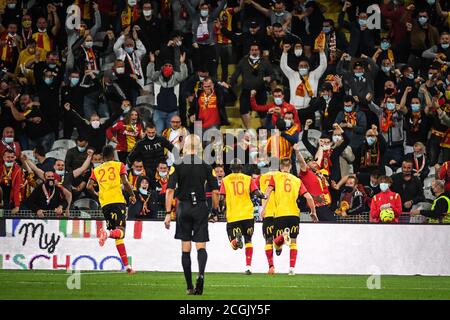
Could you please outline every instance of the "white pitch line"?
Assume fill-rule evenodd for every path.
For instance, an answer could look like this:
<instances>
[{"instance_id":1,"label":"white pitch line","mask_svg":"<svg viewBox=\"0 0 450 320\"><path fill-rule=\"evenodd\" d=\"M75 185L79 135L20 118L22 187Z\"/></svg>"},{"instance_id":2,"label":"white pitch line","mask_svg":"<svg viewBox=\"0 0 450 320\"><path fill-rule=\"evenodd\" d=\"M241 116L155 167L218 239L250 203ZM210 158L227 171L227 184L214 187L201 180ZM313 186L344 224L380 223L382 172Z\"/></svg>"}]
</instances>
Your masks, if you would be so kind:
<instances>
[{"instance_id":1,"label":"white pitch line","mask_svg":"<svg viewBox=\"0 0 450 320\"><path fill-rule=\"evenodd\" d=\"M216 284L207 284L208 287L220 287L243 288L281 288L304 289L358 289L358 290L367 288L363 287L354 287L332 286L310 286L292 285L288 286L278 285L274 286L264 285L248 285ZM122 283L119 285L126 286L136 286L159 287L178 287L183 285L168 284L140 283L139 282L135 283ZM381 288L381 290L390 290L395 291L395 290L418 291L422 290L431 291L448 291L450 294L450 288ZM57 282L33 281L11 281L2 281L2 283L21 284L43 284L60 285L65 283ZM93 282L89 282L84 285L91 286L117 286L117 283Z\"/></svg>"}]
</instances>

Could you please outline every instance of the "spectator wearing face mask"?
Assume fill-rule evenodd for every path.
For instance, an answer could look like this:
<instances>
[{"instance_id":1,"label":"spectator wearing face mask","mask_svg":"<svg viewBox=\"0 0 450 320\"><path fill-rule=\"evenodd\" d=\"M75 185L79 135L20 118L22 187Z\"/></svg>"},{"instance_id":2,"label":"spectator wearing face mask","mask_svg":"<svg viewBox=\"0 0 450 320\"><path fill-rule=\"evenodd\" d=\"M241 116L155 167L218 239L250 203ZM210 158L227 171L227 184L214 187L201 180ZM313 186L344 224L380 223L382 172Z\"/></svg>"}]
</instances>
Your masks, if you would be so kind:
<instances>
[{"instance_id":1,"label":"spectator wearing face mask","mask_svg":"<svg viewBox=\"0 0 450 320\"><path fill-rule=\"evenodd\" d=\"M77 71L73 71L69 73L69 78L67 82L61 89L61 104L63 105L67 103L71 104L73 109L79 114L84 116L83 103L84 99L83 94L84 89L80 87L80 73ZM67 112L63 112L63 139L71 139L73 131L75 125Z\"/></svg>"},{"instance_id":2,"label":"spectator wearing face mask","mask_svg":"<svg viewBox=\"0 0 450 320\"><path fill-rule=\"evenodd\" d=\"M124 105L109 118L105 121L101 122L98 114L94 113L90 116L90 120L89 121L80 116L76 111L72 109L70 103L65 103L64 108L69 115L72 119L76 126L79 133L87 138L90 146L96 151L100 151L106 143L106 131L123 113L124 109Z\"/></svg>"},{"instance_id":3,"label":"spectator wearing face mask","mask_svg":"<svg viewBox=\"0 0 450 320\"><path fill-rule=\"evenodd\" d=\"M270 24L272 25L278 23L282 25L283 29L290 31L291 29L291 23L292 17L291 13L286 10L284 2L280 0L276 0L273 8L268 9L262 6L256 1L248 1L247 4L251 4L254 8L267 17L270 18Z\"/></svg>"},{"instance_id":4,"label":"spectator wearing face mask","mask_svg":"<svg viewBox=\"0 0 450 320\"><path fill-rule=\"evenodd\" d=\"M152 2L148 0L142 2L142 14L136 23L140 28L138 32L139 37L142 41L145 47L147 52L157 53L162 46L164 41L166 41L168 36L165 23L162 22L160 18L158 18L158 14L157 10L153 6Z\"/></svg>"},{"instance_id":5,"label":"spectator wearing face mask","mask_svg":"<svg viewBox=\"0 0 450 320\"><path fill-rule=\"evenodd\" d=\"M292 69L287 65L287 53L291 46L289 44L285 44L283 48L283 53L281 57L280 64L281 69L289 81L290 93L290 102L298 111L300 119L311 119L315 117L313 112L311 112L308 108L311 99L317 95L318 86L319 80L324 73L327 67L327 61L323 47L319 47L320 64L315 70L311 71L309 63L307 60L300 60L297 71Z\"/></svg>"},{"instance_id":6,"label":"spectator wearing face mask","mask_svg":"<svg viewBox=\"0 0 450 320\"><path fill-rule=\"evenodd\" d=\"M402 212L409 212L414 204L425 201L425 197L423 191L423 185L419 177L413 176L413 161L405 159L402 163L401 169L402 171L391 176L392 180L391 190L399 194L402 200Z\"/></svg>"},{"instance_id":7,"label":"spectator wearing face mask","mask_svg":"<svg viewBox=\"0 0 450 320\"><path fill-rule=\"evenodd\" d=\"M142 160L138 159L136 159L132 164L131 169L128 170L128 179L134 191L138 190L139 186L138 181L140 177L142 177L146 176L146 174Z\"/></svg>"},{"instance_id":8,"label":"spectator wearing face mask","mask_svg":"<svg viewBox=\"0 0 450 320\"><path fill-rule=\"evenodd\" d=\"M182 127L181 118L177 115L172 117L170 123L170 127L165 129L162 134L162 137L166 138L169 142L173 144L178 150L182 150L183 148L185 138L189 135L189 131L183 125ZM170 151L168 154L167 165L172 166L175 160L174 156Z\"/></svg>"},{"instance_id":9,"label":"spectator wearing face mask","mask_svg":"<svg viewBox=\"0 0 450 320\"><path fill-rule=\"evenodd\" d=\"M330 75L326 77L326 82L322 86L319 93L317 98L312 100L309 107L313 110L319 110L321 114L321 126L322 130L327 131L332 130L332 126L335 122L337 114L342 110L343 101L344 93L339 90L339 87L333 85L334 79L339 79L339 77L337 76Z\"/></svg>"},{"instance_id":10,"label":"spectator wearing face mask","mask_svg":"<svg viewBox=\"0 0 450 320\"><path fill-rule=\"evenodd\" d=\"M321 44L324 48L325 54L327 58L327 68L324 75L333 74L336 72L336 67L339 60L339 55L343 53L348 51L348 42L343 32L339 30L336 30L333 19L326 19L323 23L321 31L319 35L315 40L315 47L317 50L317 45Z\"/></svg>"},{"instance_id":11,"label":"spectator wearing face mask","mask_svg":"<svg viewBox=\"0 0 450 320\"><path fill-rule=\"evenodd\" d=\"M440 42L438 29L430 23L430 19L428 11L424 10L419 10L417 18L412 22L412 28L410 36L410 55L407 63L419 69L423 66L421 65L426 65L422 58L423 52L429 48L439 44Z\"/></svg>"},{"instance_id":12,"label":"spectator wearing face mask","mask_svg":"<svg viewBox=\"0 0 450 320\"><path fill-rule=\"evenodd\" d=\"M403 146L404 140L403 122L404 116L404 108L397 104L394 97L387 97L380 107L372 102L368 107L379 117L380 131L387 145L386 151L382 160L382 165L388 165L395 169L399 167L403 158L404 154Z\"/></svg>"},{"instance_id":13,"label":"spectator wearing face mask","mask_svg":"<svg viewBox=\"0 0 450 320\"><path fill-rule=\"evenodd\" d=\"M123 34L119 37L114 45L114 51L118 60L124 61L124 72L129 75L130 78L134 79L139 86L139 90L132 90L131 94L132 98L131 101L133 106L135 106L136 100L140 90L142 90L145 84L145 81L141 63L142 59L146 53L146 49L142 42L138 37L138 31L140 27L136 25L131 32L129 27L126 28Z\"/></svg>"},{"instance_id":14,"label":"spectator wearing face mask","mask_svg":"<svg viewBox=\"0 0 450 320\"><path fill-rule=\"evenodd\" d=\"M402 200L399 194L390 190L390 186L392 185L392 180L390 177L382 176L379 178L380 184L380 188L381 192L375 195L372 199L370 211L370 222L380 223L380 212L385 209L389 209L393 211L395 216L392 222L398 224L400 215L402 212Z\"/></svg>"},{"instance_id":15,"label":"spectator wearing face mask","mask_svg":"<svg viewBox=\"0 0 450 320\"><path fill-rule=\"evenodd\" d=\"M346 1L339 15L338 19L339 27L347 29L350 33L350 39L348 51L348 54L353 57L357 57L361 55L371 56L374 52L374 48L379 39L379 30L375 29L369 29L368 22L368 16L367 12L362 10L360 11L356 21L350 22L345 20L345 16L349 7L352 6L351 2Z\"/></svg>"},{"instance_id":16,"label":"spectator wearing face mask","mask_svg":"<svg viewBox=\"0 0 450 320\"><path fill-rule=\"evenodd\" d=\"M268 113L268 119L270 119L269 123L266 127L267 129L274 128L276 123L278 119L283 118L287 112L294 113L294 122L297 126L298 131L301 131L301 126L297 111L294 106L284 100L283 89L277 88L273 90L272 94L274 98L274 102L270 104L264 105L258 105L255 96L256 98L257 90L251 90L250 95L251 93L250 101L251 107L253 111L264 113Z\"/></svg>"},{"instance_id":17,"label":"spectator wearing face mask","mask_svg":"<svg viewBox=\"0 0 450 320\"><path fill-rule=\"evenodd\" d=\"M44 218L46 213L54 213L58 216L62 216L64 211L67 207L70 199L67 199L63 191L64 188L58 185L55 181L54 173L50 171L45 173L45 179L43 183L37 186L30 196L25 202L26 209L28 209L35 213L40 218Z\"/></svg>"},{"instance_id":18,"label":"spectator wearing face mask","mask_svg":"<svg viewBox=\"0 0 450 320\"><path fill-rule=\"evenodd\" d=\"M391 20L391 27L390 34L392 41L392 45L394 49L397 49L402 42L403 39L407 36L406 21L409 21L410 11L414 11L414 5L405 6L405 0L395 0L393 1L385 1L380 4L380 8L382 16L387 19Z\"/></svg>"},{"instance_id":19,"label":"spectator wearing face mask","mask_svg":"<svg viewBox=\"0 0 450 320\"><path fill-rule=\"evenodd\" d=\"M128 214L130 218L139 220L142 219L148 219L157 218L157 208L154 204L154 193L150 185L150 178L142 176L137 179L137 187L135 191L136 197L136 202L129 205Z\"/></svg>"},{"instance_id":20,"label":"spectator wearing face mask","mask_svg":"<svg viewBox=\"0 0 450 320\"><path fill-rule=\"evenodd\" d=\"M0 36L0 60L9 72L14 72L15 67L18 60L19 54L23 47L23 42L20 35L17 34L18 28L17 23L8 23L6 29Z\"/></svg>"},{"instance_id":21,"label":"spectator wearing face mask","mask_svg":"<svg viewBox=\"0 0 450 320\"><path fill-rule=\"evenodd\" d=\"M351 215L356 215L365 213L367 210L363 193L358 189L358 180L356 176L348 176L344 186L341 191L337 208L336 213L344 217Z\"/></svg>"},{"instance_id":22,"label":"spectator wearing face mask","mask_svg":"<svg viewBox=\"0 0 450 320\"><path fill-rule=\"evenodd\" d=\"M144 165L145 171L148 177L152 177L156 173L156 169L159 163L166 161L166 151L173 151L174 147L167 139L157 135L156 130L156 126L152 123L148 123L145 129L146 137L139 141L135 146L128 156L127 161L128 165L132 164L136 159L142 159Z\"/></svg>"},{"instance_id":23,"label":"spectator wearing face mask","mask_svg":"<svg viewBox=\"0 0 450 320\"><path fill-rule=\"evenodd\" d=\"M372 125L371 129L366 131L365 138L362 144L354 163L354 172L360 173L368 175L375 170L380 170L384 173L384 167L382 167L382 160L386 151L386 142L382 134L378 132L376 125Z\"/></svg>"},{"instance_id":24,"label":"spectator wearing face mask","mask_svg":"<svg viewBox=\"0 0 450 320\"><path fill-rule=\"evenodd\" d=\"M2 134L2 138L0 141L0 155L4 153L5 150L9 150L13 152L16 156L16 159L20 159L21 151L22 151L19 143L15 141L15 133L13 128L11 127L5 127L3 130Z\"/></svg>"},{"instance_id":25,"label":"spectator wearing face mask","mask_svg":"<svg viewBox=\"0 0 450 320\"><path fill-rule=\"evenodd\" d=\"M51 51L55 49L55 42L61 26L61 23L57 11L56 7L52 4L47 4L47 10L48 14L52 18L48 21L42 16L38 18L36 24L37 32L33 33L32 38L37 42L37 47L43 49L46 53Z\"/></svg>"},{"instance_id":26,"label":"spectator wearing face mask","mask_svg":"<svg viewBox=\"0 0 450 320\"><path fill-rule=\"evenodd\" d=\"M450 66L450 34L447 32L442 32L440 36L440 40L438 44L436 44L423 52L422 57L431 61L438 63L441 67L441 68L445 68Z\"/></svg>"},{"instance_id":27,"label":"spectator wearing face mask","mask_svg":"<svg viewBox=\"0 0 450 320\"><path fill-rule=\"evenodd\" d=\"M193 7L190 1L185 0L181 0L181 4L186 8L192 23L192 34L193 36L192 45L194 49L194 69L195 71L197 66L205 62L207 62L210 69L210 73L214 78L217 72L216 49L216 39L214 31L214 21L218 18L220 13L227 4L227 0L221 0L218 5L214 10L211 10L209 5L205 2L199 5L199 12Z\"/></svg>"},{"instance_id":28,"label":"spectator wearing face mask","mask_svg":"<svg viewBox=\"0 0 450 320\"><path fill-rule=\"evenodd\" d=\"M113 109L120 106L123 100L129 100L133 106L133 99L135 98L135 94L140 91L140 87L135 76L130 73L125 73L125 65L124 61L120 60L116 60L113 67L112 72L105 72L104 77L104 89L105 97L108 103L111 107Z\"/></svg>"},{"instance_id":29,"label":"spectator wearing face mask","mask_svg":"<svg viewBox=\"0 0 450 320\"><path fill-rule=\"evenodd\" d=\"M422 108L422 103L416 95L411 97L412 89L411 87L407 87L404 92L400 104L406 113L404 122L404 126L406 134L405 152L408 152L412 150L413 146L416 142L426 143L428 139L428 135L430 127L430 123L429 119L425 113L424 108ZM429 99L425 99L425 103L429 103L432 101ZM407 101L410 101L409 107L407 107ZM432 107L428 104L428 108Z\"/></svg>"},{"instance_id":30,"label":"spectator wearing face mask","mask_svg":"<svg viewBox=\"0 0 450 320\"><path fill-rule=\"evenodd\" d=\"M350 146L354 154L358 157L358 151L364 140L364 135L366 131L367 127L367 120L364 112L360 111L353 97L348 94L344 99L344 111L342 111L337 114L335 122L339 124L341 128L343 128L350 141Z\"/></svg>"},{"instance_id":31,"label":"spectator wearing face mask","mask_svg":"<svg viewBox=\"0 0 450 320\"><path fill-rule=\"evenodd\" d=\"M125 1L118 2L119 6L116 11L120 12L120 19L116 19L116 27L117 25L116 32L119 33L121 29L122 31L127 29L134 25L137 21L139 16L139 11L138 0L129 0Z\"/></svg>"},{"instance_id":32,"label":"spectator wearing face mask","mask_svg":"<svg viewBox=\"0 0 450 320\"><path fill-rule=\"evenodd\" d=\"M375 84L374 89L375 95L374 99L378 104L385 96L395 96L397 93L396 85L397 81L397 77L394 68L394 64L388 59L383 59L381 62L381 67L375 79Z\"/></svg>"},{"instance_id":33,"label":"spectator wearing face mask","mask_svg":"<svg viewBox=\"0 0 450 320\"><path fill-rule=\"evenodd\" d=\"M147 78L154 83L155 109L153 116L153 122L155 123L158 135L161 135L164 129L170 127L170 121L173 116L178 115L178 111L180 91L180 83L186 79L188 75L188 70L185 61L185 52L180 57L180 71L175 71L172 63L168 61L163 65L160 71L155 71L155 56L150 52L150 62L147 68Z\"/></svg>"},{"instance_id":34,"label":"spectator wearing face mask","mask_svg":"<svg viewBox=\"0 0 450 320\"><path fill-rule=\"evenodd\" d=\"M174 172L174 167L169 168L166 162L160 162L157 167L156 173L155 173L154 177L150 177L150 189L156 191L156 197L158 205L158 211L163 211L165 204L165 197L168 183L170 175Z\"/></svg>"},{"instance_id":35,"label":"spectator wearing face mask","mask_svg":"<svg viewBox=\"0 0 450 320\"><path fill-rule=\"evenodd\" d=\"M0 196L1 205L0 207L6 210L12 210L12 214L18 213L21 204L24 196L22 187L24 183L24 179L22 170L19 165L15 162L16 158L15 154L13 151L6 149L2 154L2 160L0 164Z\"/></svg>"},{"instance_id":36,"label":"spectator wearing face mask","mask_svg":"<svg viewBox=\"0 0 450 320\"><path fill-rule=\"evenodd\" d=\"M76 140L76 142L77 146L72 148L67 151L65 160L65 164L66 168L69 172L74 170L80 167L84 162L87 156L88 139L85 137L81 135L79 135Z\"/></svg>"},{"instance_id":37,"label":"spectator wearing face mask","mask_svg":"<svg viewBox=\"0 0 450 320\"><path fill-rule=\"evenodd\" d=\"M33 68L30 66L34 65L36 57L38 57L38 62L45 61L46 57L43 49L37 48L35 40L30 39L25 49L20 52L14 73L18 76L24 77L29 85L35 85L35 81Z\"/></svg>"}]
</instances>

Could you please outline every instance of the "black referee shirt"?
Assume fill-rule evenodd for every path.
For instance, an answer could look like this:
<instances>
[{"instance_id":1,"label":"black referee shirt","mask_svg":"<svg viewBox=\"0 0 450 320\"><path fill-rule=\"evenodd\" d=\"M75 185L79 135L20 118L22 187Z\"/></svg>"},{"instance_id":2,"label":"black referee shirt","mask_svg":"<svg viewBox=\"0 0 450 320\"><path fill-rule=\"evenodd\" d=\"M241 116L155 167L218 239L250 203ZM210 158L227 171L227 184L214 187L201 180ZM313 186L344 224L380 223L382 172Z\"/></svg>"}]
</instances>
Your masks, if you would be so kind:
<instances>
[{"instance_id":1,"label":"black referee shirt","mask_svg":"<svg viewBox=\"0 0 450 320\"><path fill-rule=\"evenodd\" d=\"M217 180L212 173L212 167L196 156L188 155L183 158L182 163L174 166L175 170L173 174L169 177L168 188L172 189L176 189L175 196L177 198L181 201L191 201L191 192L195 192L198 201L206 201L206 196L205 187L207 183L209 190L218 190L218 185Z\"/></svg>"}]
</instances>

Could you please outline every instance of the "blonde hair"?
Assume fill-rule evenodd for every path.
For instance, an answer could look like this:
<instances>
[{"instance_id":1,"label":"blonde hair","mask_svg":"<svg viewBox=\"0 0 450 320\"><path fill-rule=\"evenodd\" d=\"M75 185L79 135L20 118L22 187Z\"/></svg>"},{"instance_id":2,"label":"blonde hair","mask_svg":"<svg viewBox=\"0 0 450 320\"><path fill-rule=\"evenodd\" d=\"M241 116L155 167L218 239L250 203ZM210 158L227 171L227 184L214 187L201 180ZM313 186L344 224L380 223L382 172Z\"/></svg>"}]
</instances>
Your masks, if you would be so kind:
<instances>
[{"instance_id":1,"label":"blonde hair","mask_svg":"<svg viewBox=\"0 0 450 320\"><path fill-rule=\"evenodd\" d=\"M412 146L416 147L420 147L423 151L424 153L426 152L426 148L424 144L421 142L417 142Z\"/></svg>"},{"instance_id":2,"label":"blonde hair","mask_svg":"<svg viewBox=\"0 0 450 320\"><path fill-rule=\"evenodd\" d=\"M184 155L189 154L197 154L202 152L202 144L201 140L197 135L193 134L189 134L185 139L184 141L183 152Z\"/></svg>"}]
</instances>

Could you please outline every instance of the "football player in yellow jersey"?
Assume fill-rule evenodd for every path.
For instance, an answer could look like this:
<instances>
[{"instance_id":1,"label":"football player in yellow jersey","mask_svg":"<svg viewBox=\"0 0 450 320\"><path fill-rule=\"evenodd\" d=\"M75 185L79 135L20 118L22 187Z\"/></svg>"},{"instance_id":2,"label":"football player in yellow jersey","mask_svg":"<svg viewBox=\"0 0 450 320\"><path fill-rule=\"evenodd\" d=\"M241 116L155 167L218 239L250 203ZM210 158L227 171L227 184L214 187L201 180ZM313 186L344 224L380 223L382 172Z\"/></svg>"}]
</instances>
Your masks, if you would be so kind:
<instances>
[{"instance_id":1,"label":"football player in yellow jersey","mask_svg":"<svg viewBox=\"0 0 450 320\"><path fill-rule=\"evenodd\" d=\"M268 201L265 211L265 215L263 218L263 235L266 241L265 250L266 255L269 266L268 274L274 274L275 272L273 261L273 244L274 220L274 216L276 209L275 198L271 197ZM269 171L269 172L262 174L258 179L256 183L259 185L259 189L264 193L266 192L271 180L273 175L277 174L277 171Z\"/></svg>"},{"instance_id":2,"label":"football player in yellow jersey","mask_svg":"<svg viewBox=\"0 0 450 320\"><path fill-rule=\"evenodd\" d=\"M274 217L274 232L275 236L274 243L277 255L281 254L282 245L285 244L290 247L290 264L289 275L294 275L297 255L297 248L296 239L299 232L300 210L297 204L297 200L298 196L304 196L311 211L310 215L313 221L318 221L316 213L313 199L305 187L300 179L290 173L292 166L290 158L283 158L280 162L280 172L272 176L271 180L265 194L267 198L263 203L262 216L264 217L266 213L268 201L270 201L272 191L275 191L272 196L275 200L276 206Z\"/></svg>"},{"instance_id":3,"label":"football player in yellow jersey","mask_svg":"<svg viewBox=\"0 0 450 320\"><path fill-rule=\"evenodd\" d=\"M254 230L254 207L251 198L251 193L259 191L253 179L249 176L242 173L243 165L236 160L233 160L230 169L232 173L223 178L220 190L221 198L225 197L227 226L227 232L230 243L234 251L243 247L242 236L245 242L246 268L245 274L251 275L251 263L253 254L252 237Z\"/></svg>"},{"instance_id":4,"label":"football player in yellow jersey","mask_svg":"<svg viewBox=\"0 0 450 320\"><path fill-rule=\"evenodd\" d=\"M87 187L87 189L94 193L94 184L97 183L99 188L98 194L100 203L107 225L108 232L101 228L99 242L100 246L103 246L108 237L115 239L116 247L122 260L124 266L129 274L136 273L129 264L124 241L127 214L126 209L126 202L122 192L122 183L126 191L130 196L130 201L133 205L136 201L132 188L128 181L126 169L124 164L114 160L114 148L108 145L103 148L102 154L105 162L93 169Z\"/></svg>"}]
</instances>

